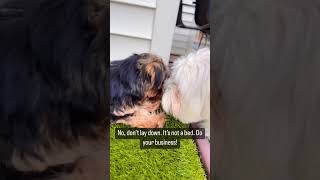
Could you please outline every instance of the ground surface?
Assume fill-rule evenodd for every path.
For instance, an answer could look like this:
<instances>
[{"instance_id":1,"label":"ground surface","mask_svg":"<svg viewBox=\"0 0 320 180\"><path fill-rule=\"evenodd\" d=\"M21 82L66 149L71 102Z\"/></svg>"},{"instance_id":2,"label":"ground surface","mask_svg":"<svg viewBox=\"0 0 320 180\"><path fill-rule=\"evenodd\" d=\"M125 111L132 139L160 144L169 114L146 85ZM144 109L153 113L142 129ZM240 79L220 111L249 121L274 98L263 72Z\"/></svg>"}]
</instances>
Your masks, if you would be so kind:
<instances>
[{"instance_id":1,"label":"ground surface","mask_svg":"<svg viewBox=\"0 0 320 180\"><path fill-rule=\"evenodd\" d=\"M184 180L202 180L207 178L202 167L196 146L192 139L185 139L181 140L180 149L152 149L142 150L140 149L139 140L125 140L115 139L115 127L126 127L122 125L114 125L111 129L110 134L111 138L110 143L110 165L111 175L110 173L111 180L141 180L150 179L155 180L160 179L169 180L173 179ZM169 116L165 128L184 128L188 126L182 124Z\"/></svg>"}]
</instances>

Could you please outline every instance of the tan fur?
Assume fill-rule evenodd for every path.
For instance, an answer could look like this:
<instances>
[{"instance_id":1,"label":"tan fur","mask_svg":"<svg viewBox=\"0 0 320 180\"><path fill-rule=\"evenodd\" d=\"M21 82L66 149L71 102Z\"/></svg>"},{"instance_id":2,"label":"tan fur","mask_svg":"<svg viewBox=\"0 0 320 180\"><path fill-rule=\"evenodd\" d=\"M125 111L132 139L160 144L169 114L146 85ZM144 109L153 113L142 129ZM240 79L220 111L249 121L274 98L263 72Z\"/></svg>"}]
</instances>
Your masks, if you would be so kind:
<instances>
[{"instance_id":1,"label":"tan fur","mask_svg":"<svg viewBox=\"0 0 320 180\"><path fill-rule=\"evenodd\" d=\"M145 97L143 98L152 98L158 96L159 93L161 93L155 90L151 90L153 89L150 90L145 92Z\"/></svg>"},{"instance_id":2,"label":"tan fur","mask_svg":"<svg viewBox=\"0 0 320 180\"><path fill-rule=\"evenodd\" d=\"M121 110L117 111L113 111L112 113L117 116L124 116L128 114L132 114L136 111L136 107L123 107Z\"/></svg>"},{"instance_id":3,"label":"tan fur","mask_svg":"<svg viewBox=\"0 0 320 180\"><path fill-rule=\"evenodd\" d=\"M146 54L142 54L142 58L138 61L143 65L145 65L145 70L147 73L151 78L151 86L153 86L155 81L156 76L155 71L155 69L159 69L163 72L165 72L167 71L166 68L163 63L161 58L155 55L144 53ZM162 81L166 80L165 79L165 77L162 77Z\"/></svg>"},{"instance_id":4,"label":"tan fur","mask_svg":"<svg viewBox=\"0 0 320 180\"><path fill-rule=\"evenodd\" d=\"M155 73L155 68L159 68L161 67L159 63L157 62L151 62L153 63L148 63L150 64L146 65L146 71L151 78L151 82L152 84L154 83L156 74Z\"/></svg>"},{"instance_id":5,"label":"tan fur","mask_svg":"<svg viewBox=\"0 0 320 180\"><path fill-rule=\"evenodd\" d=\"M143 109L148 110L146 111L152 112L157 111L155 110L159 109L161 102L159 101L152 102L148 101L145 101L141 106L140 108Z\"/></svg>"},{"instance_id":6,"label":"tan fur","mask_svg":"<svg viewBox=\"0 0 320 180\"><path fill-rule=\"evenodd\" d=\"M148 111L144 109L141 109L135 113L132 117L126 119L122 119L117 121L118 123L122 123L128 125L132 127L143 128L161 128L164 126L165 122L165 117L164 113L156 114L152 114Z\"/></svg>"},{"instance_id":7,"label":"tan fur","mask_svg":"<svg viewBox=\"0 0 320 180\"><path fill-rule=\"evenodd\" d=\"M120 113L121 112L117 112L117 115L122 116L126 114L133 114L133 116L118 120L117 123L120 123L132 126L132 127L143 128L156 128L163 127L165 123L165 116L163 113L157 114L153 113L160 108L160 101L151 102L149 101L144 101L142 105L140 106L136 106L132 108L129 108Z\"/></svg>"},{"instance_id":8,"label":"tan fur","mask_svg":"<svg viewBox=\"0 0 320 180\"><path fill-rule=\"evenodd\" d=\"M167 70L160 57L147 53L139 55L141 56L137 65L139 70L147 73L151 80L150 84L146 86L146 90L145 90L143 99L141 100L139 104L134 107L123 107L122 111L113 112L114 115L119 116L124 116L129 114L133 114L133 116L118 120L116 123L122 123L133 127L142 128L160 128L164 126L165 122L165 117L164 113L156 114L155 111L160 108L161 101L161 97L163 92L162 87L161 89L155 88L156 72L156 68L163 72L161 79L163 84L167 76Z\"/></svg>"}]
</instances>

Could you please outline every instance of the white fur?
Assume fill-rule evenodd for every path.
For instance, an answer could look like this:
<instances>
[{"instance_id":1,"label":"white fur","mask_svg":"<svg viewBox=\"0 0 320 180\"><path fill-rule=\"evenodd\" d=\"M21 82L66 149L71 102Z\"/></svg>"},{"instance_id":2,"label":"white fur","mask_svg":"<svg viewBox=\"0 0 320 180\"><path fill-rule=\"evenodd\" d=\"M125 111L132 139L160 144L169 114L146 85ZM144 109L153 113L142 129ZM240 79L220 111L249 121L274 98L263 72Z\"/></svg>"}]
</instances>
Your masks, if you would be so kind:
<instances>
[{"instance_id":1,"label":"white fur","mask_svg":"<svg viewBox=\"0 0 320 180\"><path fill-rule=\"evenodd\" d=\"M165 90L164 94L162 98L162 107L167 113L171 114L177 118L184 123L191 123L200 122L200 126L206 129L206 137L210 138L210 52L209 48L204 48L197 51L175 61L172 67L171 72L170 78L165 82Z\"/></svg>"}]
</instances>

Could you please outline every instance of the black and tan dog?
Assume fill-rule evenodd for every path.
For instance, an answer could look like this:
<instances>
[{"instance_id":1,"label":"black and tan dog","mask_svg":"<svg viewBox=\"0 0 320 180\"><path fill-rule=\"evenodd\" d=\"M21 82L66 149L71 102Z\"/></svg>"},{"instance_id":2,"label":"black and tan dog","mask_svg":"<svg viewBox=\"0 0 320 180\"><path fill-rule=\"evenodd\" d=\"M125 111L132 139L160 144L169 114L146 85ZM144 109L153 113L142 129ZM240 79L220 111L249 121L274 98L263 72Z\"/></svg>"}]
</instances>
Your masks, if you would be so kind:
<instances>
[{"instance_id":1,"label":"black and tan dog","mask_svg":"<svg viewBox=\"0 0 320 180\"><path fill-rule=\"evenodd\" d=\"M111 114L111 119L113 123L121 123L129 125L133 127L146 128L159 128L164 126L165 122L165 118L164 113L157 111L160 107L164 81L168 77L167 69L160 57L152 54L145 53L143 54L136 54L120 61L113 61L110 66L111 72L110 84L111 96L110 110Z\"/></svg>"},{"instance_id":2,"label":"black and tan dog","mask_svg":"<svg viewBox=\"0 0 320 180\"><path fill-rule=\"evenodd\" d=\"M108 160L100 157L107 157L106 150L106 121L109 107L107 99L109 93L107 88L108 72L107 50L108 38L107 17L109 6L108 1L98 0L5 0L0 2L0 143L1 147L0 158L0 180L69 179L93 179L98 180L107 178L106 166Z\"/></svg>"}]
</instances>

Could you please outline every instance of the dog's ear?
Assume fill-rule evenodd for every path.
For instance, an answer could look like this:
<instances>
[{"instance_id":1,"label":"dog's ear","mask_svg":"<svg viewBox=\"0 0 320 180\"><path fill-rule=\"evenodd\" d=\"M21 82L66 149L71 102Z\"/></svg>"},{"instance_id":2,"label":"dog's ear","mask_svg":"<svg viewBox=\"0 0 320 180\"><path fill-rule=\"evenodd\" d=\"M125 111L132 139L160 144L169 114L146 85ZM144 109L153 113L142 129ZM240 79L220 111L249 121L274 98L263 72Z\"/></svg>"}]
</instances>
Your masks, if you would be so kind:
<instances>
[{"instance_id":1,"label":"dog's ear","mask_svg":"<svg viewBox=\"0 0 320 180\"><path fill-rule=\"evenodd\" d=\"M168 74L165 66L160 58L153 56L152 56L148 58L153 58L146 63L145 62L145 66L144 70L146 74L148 77L151 87L150 89L156 90L160 90L162 87L165 79L167 78Z\"/></svg>"}]
</instances>

